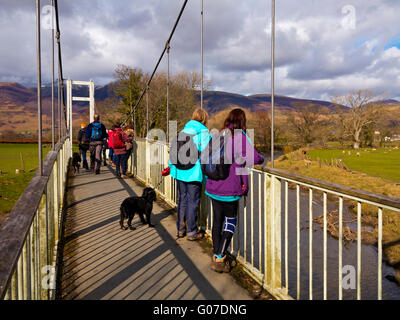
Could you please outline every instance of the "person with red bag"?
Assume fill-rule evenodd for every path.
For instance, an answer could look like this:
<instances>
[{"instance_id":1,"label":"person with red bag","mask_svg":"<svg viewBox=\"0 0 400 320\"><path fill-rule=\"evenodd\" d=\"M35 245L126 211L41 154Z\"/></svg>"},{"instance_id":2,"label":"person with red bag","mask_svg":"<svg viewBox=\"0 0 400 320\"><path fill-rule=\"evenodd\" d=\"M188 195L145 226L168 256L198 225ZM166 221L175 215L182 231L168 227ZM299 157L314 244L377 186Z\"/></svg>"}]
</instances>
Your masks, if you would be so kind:
<instances>
[{"instance_id":1,"label":"person with red bag","mask_svg":"<svg viewBox=\"0 0 400 320\"><path fill-rule=\"evenodd\" d=\"M114 124L108 132L107 132L109 136L108 143L109 152L108 156L109 160L114 167L115 165L115 157L112 143L112 139L110 138L115 129L115 128Z\"/></svg>"},{"instance_id":2,"label":"person with red bag","mask_svg":"<svg viewBox=\"0 0 400 320\"><path fill-rule=\"evenodd\" d=\"M121 128L121 124L117 123L109 139L110 139L112 144L115 157L115 161L117 177L125 179L127 178L126 172L127 174L127 157L128 153L126 149L126 143L133 141ZM122 170L122 175L120 174Z\"/></svg>"}]
</instances>

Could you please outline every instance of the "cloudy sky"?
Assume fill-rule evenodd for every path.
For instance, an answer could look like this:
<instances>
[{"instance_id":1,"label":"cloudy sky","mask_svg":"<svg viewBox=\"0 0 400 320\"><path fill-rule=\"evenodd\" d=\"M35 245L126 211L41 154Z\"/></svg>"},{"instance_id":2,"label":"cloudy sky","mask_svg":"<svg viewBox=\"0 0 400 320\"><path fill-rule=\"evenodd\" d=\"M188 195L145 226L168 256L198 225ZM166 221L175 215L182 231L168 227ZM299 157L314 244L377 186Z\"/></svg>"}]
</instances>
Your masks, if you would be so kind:
<instances>
[{"instance_id":1,"label":"cloudy sky","mask_svg":"<svg viewBox=\"0 0 400 320\"><path fill-rule=\"evenodd\" d=\"M351 90L368 88L388 97L400 99L400 0L276 0L276 93L303 98L329 99L334 94ZM124 64L151 72L161 52L182 4L184 0L59 0L64 76L76 80L93 79L96 84L105 84L112 80L115 67L119 64ZM270 92L270 0L205 0L205 77L213 82L212 89L246 94L265 93ZM35 0L0 0L0 81L15 81L30 85L35 84L36 74L35 37ZM190 0L171 43L171 72L186 70L200 72L200 0ZM50 43L49 16L45 8L51 0L42 1L42 44L43 82L50 81ZM166 70L165 59L159 70Z\"/></svg>"}]
</instances>

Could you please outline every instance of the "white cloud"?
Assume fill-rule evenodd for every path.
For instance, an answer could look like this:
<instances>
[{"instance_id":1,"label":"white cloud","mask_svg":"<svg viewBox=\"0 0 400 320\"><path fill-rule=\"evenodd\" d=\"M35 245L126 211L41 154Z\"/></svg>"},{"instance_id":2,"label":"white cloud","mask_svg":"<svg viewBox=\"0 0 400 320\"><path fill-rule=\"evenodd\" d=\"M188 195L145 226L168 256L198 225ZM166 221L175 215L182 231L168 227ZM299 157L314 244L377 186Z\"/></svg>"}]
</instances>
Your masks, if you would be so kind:
<instances>
[{"instance_id":1,"label":"white cloud","mask_svg":"<svg viewBox=\"0 0 400 320\"><path fill-rule=\"evenodd\" d=\"M400 35L400 21L398 17L400 2L396 0L347 0L329 1L307 0L281 0L276 2L276 93L307 98L328 98L333 94L359 88L369 88L395 98L400 98L400 50L395 47L385 50L386 46ZM99 0L87 1L72 0L60 2L64 74L75 79L94 79L99 85L111 80L116 64L125 64L141 68L148 73L152 70L161 52L182 4L182 0L121 0L115 1ZM205 77L213 80L213 89L242 93L264 93L270 91L270 1L259 0L245 1L223 0L205 0ZM0 15L0 81L16 81L35 83L36 75L34 2L3 0ZM171 67L173 71L190 70L200 71L200 1L189 1L171 44ZM50 78L50 35L48 30L42 30L43 61L43 80L47 82ZM346 4L355 8L355 29L344 28L343 19L349 18L341 11ZM166 64L163 60L159 70L166 70Z\"/></svg>"}]
</instances>

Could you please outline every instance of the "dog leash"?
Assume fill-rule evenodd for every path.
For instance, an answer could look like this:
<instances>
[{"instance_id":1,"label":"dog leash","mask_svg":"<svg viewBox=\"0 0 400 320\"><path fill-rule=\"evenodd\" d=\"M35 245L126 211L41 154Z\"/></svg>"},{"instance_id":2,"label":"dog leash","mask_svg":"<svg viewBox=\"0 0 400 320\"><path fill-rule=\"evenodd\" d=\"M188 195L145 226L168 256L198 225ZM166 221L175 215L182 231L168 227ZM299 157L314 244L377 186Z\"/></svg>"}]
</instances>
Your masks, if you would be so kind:
<instances>
[{"instance_id":1,"label":"dog leash","mask_svg":"<svg viewBox=\"0 0 400 320\"><path fill-rule=\"evenodd\" d=\"M170 173L170 168L168 167L166 168L164 168L161 174L162 177L168 176ZM154 188L155 189L156 189L160 186L163 181L163 180L162 178Z\"/></svg>"},{"instance_id":2,"label":"dog leash","mask_svg":"<svg viewBox=\"0 0 400 320\"><path fill-rule=\"evenodd\" d=\"M163 180L162 178L154 188L155 189L156 189L160 186L163 181Z\"/></svg>"}]
</instances>

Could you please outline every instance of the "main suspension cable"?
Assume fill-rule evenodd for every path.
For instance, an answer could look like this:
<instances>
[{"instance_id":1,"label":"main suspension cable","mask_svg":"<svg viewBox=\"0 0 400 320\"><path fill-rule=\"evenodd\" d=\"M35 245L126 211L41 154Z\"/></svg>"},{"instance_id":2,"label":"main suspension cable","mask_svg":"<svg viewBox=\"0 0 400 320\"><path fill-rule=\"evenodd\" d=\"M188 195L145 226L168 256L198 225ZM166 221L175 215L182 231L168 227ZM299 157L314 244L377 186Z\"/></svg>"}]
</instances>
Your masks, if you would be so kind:
<instances>
[{"instance_id":1,"label":"main suspension cable","mask_svg":"<svg viewBox=\"0 0 400 320\"><path fill-rule=\"evenodd\" d=\"M182 15L187 4L188 0L185 0L182 6L178 16L176 20L172 30L160 57L147 83L140 96L133 109L129 114L125 120L123 121L121 126L124 127L124 126L138 106L147 91L156 72L163 57L169 46L171 40Z\"/></svg>"}]
</instances>

